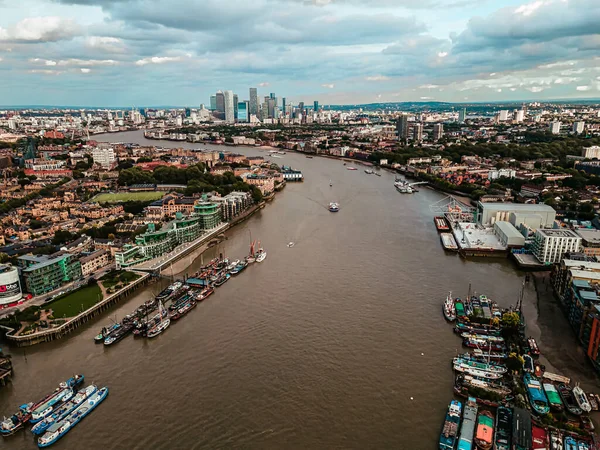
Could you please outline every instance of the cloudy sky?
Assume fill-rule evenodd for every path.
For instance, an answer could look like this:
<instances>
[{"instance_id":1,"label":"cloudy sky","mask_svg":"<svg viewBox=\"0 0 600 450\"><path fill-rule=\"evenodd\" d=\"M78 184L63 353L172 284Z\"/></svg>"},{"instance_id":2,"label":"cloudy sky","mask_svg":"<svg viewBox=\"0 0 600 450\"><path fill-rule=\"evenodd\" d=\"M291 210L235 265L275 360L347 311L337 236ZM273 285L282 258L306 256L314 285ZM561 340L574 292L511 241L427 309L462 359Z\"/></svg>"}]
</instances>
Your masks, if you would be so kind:
<instances>
[{"instance_id":1,"label":"cloudy sky","mask_svg":"<svg viewBox=\"0 0 600 450\"><path fill-rule=\"evenodd\" d=\"M0 105L72 105L105 106L196 105L209 102L209 95L219 89L231 89L247 100L249 86L259 87L259 96L273 92L294 102L319 100L322 104L433 100L462 102L533 99L600 98L600 0L459 0L177 0L0 0Z\"/></svg>"}]
</instances>

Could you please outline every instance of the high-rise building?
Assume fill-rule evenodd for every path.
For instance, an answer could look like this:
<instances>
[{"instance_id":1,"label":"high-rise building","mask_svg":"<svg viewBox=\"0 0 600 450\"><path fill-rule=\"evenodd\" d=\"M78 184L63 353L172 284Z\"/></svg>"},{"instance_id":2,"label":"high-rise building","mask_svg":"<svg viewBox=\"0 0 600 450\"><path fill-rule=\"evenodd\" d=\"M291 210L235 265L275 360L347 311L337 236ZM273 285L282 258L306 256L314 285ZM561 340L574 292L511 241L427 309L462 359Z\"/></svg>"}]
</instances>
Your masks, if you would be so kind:
<instances>
[{"instance_id":1,"label":"high-rise building","mask_svg":"<svg viewBox=\"0 0 600 450\"><path fill-rule=\"evenodd\" d=\"M578 121L573 123L573 133L582 134L584 131L585 126L585 122L583 121Z\"/></svg>"},{"instance_id":2,"label":"high-rise building","mask_svg":"<svg viewBox=\"0 0 600 450\"><path fill-rule=\"evenodd\" d=\"M273 97L268 97L270 98L265 98L265 102L267 103L268 111L268 117L273 118L275 114L274 112L276 105L276 99Z\"/></svg>"},{"instance_id":3,"label":"high-rise building","mask_svg":"<svg viewBox=\"0 0 600 450\"><path fill-rule=\"evenodd\" d=\"M559 121L553 121L555 122L551 122L549 126L549 129L552 134L560 134L561 122Z\"/></svg>"},{"instance_id":4,"label":"high-rise building","mask_svg":"<svg viewBox=\"0 0 600 450\"><path fill-rule=\"evenodd\" d=\"M438 124L434 124L433 131L433 140L436 141L440 140L443 136L443 124L441 123L436 123Z\"/></svg>"},{"instance_id":5,"label":"high-rise building","mask_svg":"<svg viewBox=\"0 0 600 450\"><path fill-rule=\"evenodd\" d=\"M216 102L216 95L214 95L210 97L210 109L211 111L215 111L217 109Z\"/></svg>"},{"instance_id":6,"label":"high-rise building","mask_svg":"<svg viewBox=\"0 0 600 450\"><path fill-rule=\"evenodd\" d=\"M276 97L275 93L270 93L270 97L271 99L275 99Z\"/></svg>"},{"instance_id":7,"label":"high-rise building","mask_svg":"<svg viewBox=\"0 0 600 450\"><path fill-rule=\"evenodd\" d=\"M498 117L499 119L499 121L507 121L509 117L509 111L507 110L501 110Z\"/></svg>"},{"instance_id":8,"label":"high-rise building","mask_svg":"<svg viewBox=\"0 0 600 450\"><path fill-rule=\"evenodd\" d=\"M305 116L304 111L304 102L299 102L298 107L298 113L303 117Z\"/></svg>"},{"instance_id":9,"label":"high-rise building","mask_svg":"<svg viewBox=\"0 0 600 450\"><path fill-rule=\"evenodd\" d=\"M185 117L188 118L191 116L191 108L185 108Z\"/></svg>"},{"instance_id":10,"label":"high-rise building","mask_svg":"<svg viewBox=\"0 0 600 450\"><path fill-rule=\"evenodd\" d=\"M408 129L409 131L408 122L408 117L405 115L401 115L397 120L396 127L396 131L398 138L398 140L404 140L408 138Z\"/></svg>"},{"instance_id":11,"label":"high-rise building","mask_svg":"<svg viewBox=\"0 0 600 450\"><path fill-rule=\"evenodd\" d=\"M257 89L255 88L250 88L249 91L249 111L251 115L256 115L258 118L259 103L258 105Z\"/></svg>"},{"instance_id":12,"label":"high-rise building","mask_svg":"<svg viewBox=\"0 0 600 450\"><path fill-rule=\"evenodd\" d=\"M239 102L237 108L238 113L237 114L237 121L243 123L249 122L249 104L248 100L243 102Z\"/></svg>"},{"instance_id":13,"label":"high-rise building","mask_svg":"<svg viewBox=\"0 0 600 450\"><path fill-rule=\"evenodd\" d=\"M518 123L520 123L524 121L524 118L525 112L522 108L521 110L516 110L514 116L514 120Z\"/></svg>"},{"instance_id":14,"label":"high-rise building","mask_svg":"<svg viewBox=\"0 0 600 450\"><path fill-rule=\"evenodd\" d=\"M224 91L224 101L225 121L228 123L235 123L234 110L234 106L233 101L234 95L231 90Z\"/></svg>"},{"instance_id":15,"label":"high-rise building","mask_svg":"<svg viewBox=\"0 0 600 450\"><path fill-rule=\"evenodd\" d=\"M287 107L286 97L283 97L282 100L282 112L284 116L286 115L287 111L286 107Z\"/></svg>"},{"instance_id":16,"label":"high-rise building","mask_svg":"<svg viewBox=\"0 0 600 450\"><path fill-rule=\"evenodd\" d=\"M216 111L223 113L225 112L225 100L224 95L222 91L218 91L216 94Z\"/></svg>"},{"instance_id":17,"label":"high-rise building","mask_svg":"<svg viewBox=\"0 0 600 450\"><path fill-rule=\"evenodd\" d=\"M314 113L317 113L319 110L319 103L318 101L314 101L313 110L314 108Z\"/></svg>"},{"instance_id":18,"label":"high-rise building","mask_svg":"<svg viewBox=\"0 0 600 450\"><path fill-rule=\"evenodd\" d=\"M234 93L233 98L234 114L234 118L237 119L238 117L238 101L239 103L238 95Z\"/></svg>"},{"instance_id":19,"label":"high-rise building","mask_svg":"<svg viewBox=\"0 0 600 450\"><path fill-rule=\"evenodd\" d=\"M266 100L264 103L263 101L260 111L260 120L263 121L267 119L269 111L268 110L268 104Z\"/></svg>"},{"instance_id":20,"label":"high-rise building","mask_svg":"<svg viewBox=\"0 0 600 450\"><path fill-rule=\"evenodd\" d=\"M419 142L423 141L422 133L423 131L423 127L422 123L416 123L413 128L413 137L414 141Z\"/></svg>"},{"instance_id":21,"label":"high-rise building","mask_svg":"<svg viewBox=\"0 0 600 450\"><path fill-rule=\"evenodd\" d=\"M99 144L98 146L93 148L92 153L93 163L100 165L103 169L108 169L115 163L116 159L115 153L113 147L105 144Z\"/></svg>"},{"instance_id":22,"label":"high-rise building","mask_svg":"<svg viewBox=\"0 0 600 450\"><path fill-rule=\"evenodd\" d=\"M462 108L459 112L458 121L460 123L464 123L466 120L467 115L467 111L466 108Z\"/></svg>"}]
</instances>

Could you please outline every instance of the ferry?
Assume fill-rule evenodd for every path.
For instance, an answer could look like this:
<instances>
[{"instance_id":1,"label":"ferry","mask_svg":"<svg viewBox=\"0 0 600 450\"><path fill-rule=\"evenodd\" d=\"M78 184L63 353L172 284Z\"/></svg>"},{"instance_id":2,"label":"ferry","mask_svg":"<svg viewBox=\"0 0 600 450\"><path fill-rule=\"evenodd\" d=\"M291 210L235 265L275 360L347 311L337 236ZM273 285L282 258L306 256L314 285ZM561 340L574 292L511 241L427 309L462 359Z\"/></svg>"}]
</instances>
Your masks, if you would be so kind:
<instances>
[{"instance_id":1,"label":"ferry","mask_svg":"<svg viewBox=\"0 0 600 450\"><path fill-rule=\"evenodd\" d=\"M459 439L457 450L471 450L473 446L473 440L478 408L475 398L469 397L465 405L464 410L462 424Z\"/></svg>"},{"instance_id":2,"label":"ferry","mask_svg":"<svg viewBox=\"0 0 600 450\"><path fill-rule=\"evenodd\" d=\"M549 433L549 450L563 450L563 437L561 433L557 430L551 430Z\"/></svg>"},{"instance_id":3,"label":"ferry","mask_svg":"<svg viewBox=\"0 0 600 450\"><path fill-rule=\"evenodd\" d=\"M443 312L445 317L448 321L452 322L456 320L456 312L455 303L452 297L452 293L450 292L447 297L444 303L443 308Z\"/></svg>"},{"instance_id":4,"label":"ferry","mask_svg":"<svg viewBox=\"0 0 600 450\"><path fill-rule=\"evenodd\" d=\"M114 323L114 324L107 327L103 327L100 333L98 334L94 337L94 341L97 343L102 343L112 332L117 330L121 325L120 323Z\"/></svg>"},{"instance_id":5,"label":"ferry","mask_svg":"<svg viewBox=\"0 0 600 450\"><path fill-rule=\"evenodd\" d=\"M558 391L563 402L564 406L567 410L569 412L574 415L581 415L583 412L581 408L578 405L573 395L573 392L569 385L562 383L558 385Z\"/></svg>"},{"instance_id":6,"label":"ferry","mask_svg":"<svg viewBox=\"0 0 600 450\"><path fill-rule=\"evenodd\" d=\"M434 222L438 231L448 231L449 227L447 222L445 218L441 216L437 216L435 217L434 218Z\"/></svg>"},{"instance_id":7,"label":"ferry","mask_svg":"<svg viewBox=\"0 0 600 450\"><path fill-rule=\"evenodd\" d=\"M34 425L31 431L37 435L44 433L53 423L61 420L64 418L80 404L92 395L97 391L97 386L91 385L85 388L80 390L70 401L64 404L43 420Z\"/></svg>"},{"instance_id":8,"label":"ferry","mask_svg":"<svg viewBox=\"0 0 600 450\"><path fill-rule=\"evenodd\" d=\"M548 400L541 386L540 380L533 375L525 372L523 379L526 386L527 391L529 400L532 407L535 412L541 415L547 414L550 410Z\"/></svg>"},{"instance_id":9,"label":"ferry","mask_svg":"<svg viewBox=\"0 0 600 450\"><path fill-rule=\"evenodd\" d=\"M64 419L53 424L46 432L43 436L38 439L38 447L42 448L47 447L53 444L66 434L105 399L108 394L108 387L103 387L87 399L74 410Z\"/></svg>"},{"instance_id":10,"label":"ferry","mask_svg":"<svg viewBox=\"0 0 600 450\"><path fill-rule=\"evenodd\" d=\"M496 430L494 444L494 450L511 450L512 424L512 410L502 406L497 409L495 426Z\"/></svg>"},{"instance_id":11,"label":"ferry","mask_svg":"<svg viewBox=\"0 0 600 450\"><path fill-rule=\"evenodd\" d=\"M534 424L532 426L532 445L531 450L548 450L548 435L546 429L545 429Z\"/></svg>"},{"instance_id":12,"label":"ferry","mask_svg":"<svg viewBox=\"0 0 600 450\"><path fill-rule=\"evenodd\" d=\"M494 428L494 419L492 413L486 410L480 412L478 416L477 427L474 441L478 448L482 450L490 450L493 444Z\"/></svg>"},{"instance_id":13,"label":"ferry","mask_svg":"<svg viewBox=\"0 0 600 450\"><path fill-rule=\"evenodd\" d=\"M461 417L462 406L460 402L455 400L452 400L449 406L445 419L442 431L440 435L439 444L439 450L454 450L458 433L458 428L460 423Z\"/></svg>"},{"instance_id":14,"label":"ferry","mask_svg":"<svg viewBox=\"0 0 600 450\"><path fill-rule=\"evenodd\" d=\"M543 387L549 402L551 408L559 412L563 411L564 407L559 394L556 388L552 383L548 382L544 382Z\"/></svg>"},{"instance_id":15,"label":"ferry","mask_svg":"<svg viewBox=\"0 0 600 450\"><path fill-rule=\"evenodd\" d=\"M572 389L573 396L578 404L582 411L586 413L590 413L592 409L590 404L585 393L579 385L577 385Z\"/></svg>"},{"instance_id":16,"label":"ferry","mask_svg":"<svg viewBox=\"0 0 600 450\"><path fill-rule=\"evenodd\" d=\"M440 235L440 239L445 250L452 251L458 251L458 246L454 237L451 233L441 233Z\"/></svg>"},{"instance_id":17,"label":"ferry","mask_svg":"<svg viewBox=\"0 0 600 450\"><path fill-rule=\"evenodd\" d=\"M577 442L574 438L570 436L566 436L564 439L564 450L578 450L577 446Z\"/></svg>"},{"instance_id":18,"label":"ferry","mask_svg":"<svg viewBox=\"0 0 600 450\"><path fill-rule=\"evenodd\" d=\"M338 212L339 210L339 204L335 202L331 202L328 208L330 212Z\"/></svg>"},{"instance_id":19,"label":"ferry","mask_svg":"<svg viewBox=\"0 0 600 450\"><path fill-rule=\"evenodd\" d=\"M31 416L31 407L34 405L31 403L29 404L24 404L20 406L18 411L14 414L9 417L4 419L0 425L0 433L4 436L8 436L13 434L20 429L24 427L26 423L30 420Z\"/></svg>"},{"instance_id":20,"label":"ferry","mask_svg":"<svg viewBox=\"0 0 600 450\"><path fill-rule=\"evenodd\" d=\"M74 389L83 382L84 376L82 375L76 375L65 382L61 383L59 387L54 392L32 407L31 414L30 423L34 424L42 420L51 413L52 413L56 406L70 400L74 394Z\"/></svg>"}]
</instances>

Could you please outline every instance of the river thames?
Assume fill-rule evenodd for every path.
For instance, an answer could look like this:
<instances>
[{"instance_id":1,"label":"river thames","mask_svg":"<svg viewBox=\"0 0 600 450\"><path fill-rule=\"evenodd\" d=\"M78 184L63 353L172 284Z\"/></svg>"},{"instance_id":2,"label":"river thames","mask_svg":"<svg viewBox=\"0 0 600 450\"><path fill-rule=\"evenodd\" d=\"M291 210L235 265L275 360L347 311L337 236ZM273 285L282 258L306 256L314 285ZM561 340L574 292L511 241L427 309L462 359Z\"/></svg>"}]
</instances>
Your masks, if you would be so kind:
<instances>
[{"instance_id":1,"label":"river thames","mask_svg":"<svg viewBox=\"0 0 600 450\"><path fill-rule=\"evenodd\" d=\"M441 304L450 289L455 296L465 296L470 282L477 293L484 293L505 307L516 303L524 277L508 260L466 260L442 250L429 206L445 196L426 188L413 195L401 195L393 188L394 175L384 171L380 177L346 169L340 160L307 157L292 152L272 161L304 171L305 183L290 183L263 210L227 232L228 239L202 256L192 255L174 265L174 277L193 272L202 264L220 252L233 259L247 255L251 238L260 240L269 255L263 264L254 264L154 340L127 338L111 348L93 344L93 336L113 317L120 319L160 289L158 284L148 286L105 315L61 341L23 349L5 349L12 354L15 373L12 383L0 391L0 409L6 416L22 403L39 399L74 373L84 373L87 381L111 388L108 399L54 447L68 449L367 449L435 449L453 384L451 360L462 344L442 317ZM136 142L140 144L194 148L199 145L144 140L141 131L94 137L97 141ZM525 289L525 313L531 325L527 332L539 338L546 325L538 326L535 291L531 282ZM5 440L5 448L22 449L36 448L29 430ZM558 350L549 361L572 376L579 367L563 363ZM256 148L214 147L251 155L267 155L266 151ZM340 212L333 214L326 208L331 201L340 202ZM575 341L566 330L564 342ZM594 383L586 368L586 383ZM543 335L540 347L545 352Z\"/></svg>"}]
</instances>

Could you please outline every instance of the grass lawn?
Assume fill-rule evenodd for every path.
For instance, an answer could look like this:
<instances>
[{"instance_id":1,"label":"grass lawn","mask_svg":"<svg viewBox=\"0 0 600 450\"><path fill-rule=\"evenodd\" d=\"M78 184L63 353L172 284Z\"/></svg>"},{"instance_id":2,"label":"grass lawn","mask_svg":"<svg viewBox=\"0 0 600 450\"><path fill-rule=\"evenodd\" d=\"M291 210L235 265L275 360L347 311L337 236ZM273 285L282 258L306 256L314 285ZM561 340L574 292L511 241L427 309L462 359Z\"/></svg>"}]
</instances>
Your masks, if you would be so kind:
<instances>
[{"instance_id":1,"label":"grass lawn","mask_svg":"<svg viewBox=\"0 0 600 450\"><path fill-rule=\"evenodd\" d=\"M92 306L102 299L101 290L96 284L92 286L88 286L81 289L49 304L43 305L43 309L50 309L53 311L53 315L56 319L64 317L73 317Z\"/></svg>"},{"instance_id":2,"label":"grass lawn","mask_svg":"<svg viewBox=\"0 0 600 450\"><path fill-rule=\"evenodd\" d=\"M138 279L141 276L133 272L123 271L115 271L105 274L100 280L106 289L112 288L118 285L124 286Z\"/></svg>"},{"instance_id":3,"label":"grass lawn","mask_svg":"<svg viewBox=\"0 0 600 450\"><path fill-rule=\"evenodd\" d=\"M154 192L151 191L147 192L133 192L111 193L102 193L97 195L90 200L91 202L106 203L112 203L132 201L150 201L157 200L163 197L164 193L162 192Z\"/></svg>"}]
</instances>

